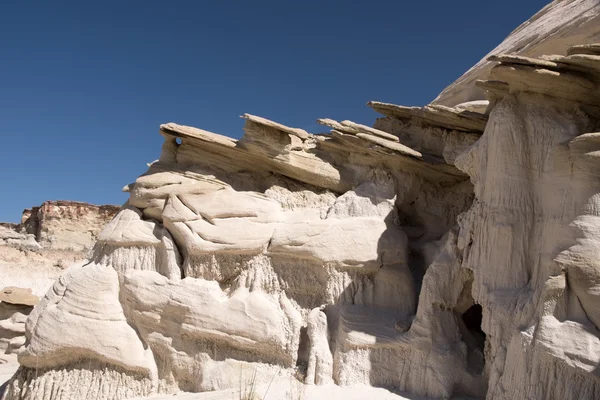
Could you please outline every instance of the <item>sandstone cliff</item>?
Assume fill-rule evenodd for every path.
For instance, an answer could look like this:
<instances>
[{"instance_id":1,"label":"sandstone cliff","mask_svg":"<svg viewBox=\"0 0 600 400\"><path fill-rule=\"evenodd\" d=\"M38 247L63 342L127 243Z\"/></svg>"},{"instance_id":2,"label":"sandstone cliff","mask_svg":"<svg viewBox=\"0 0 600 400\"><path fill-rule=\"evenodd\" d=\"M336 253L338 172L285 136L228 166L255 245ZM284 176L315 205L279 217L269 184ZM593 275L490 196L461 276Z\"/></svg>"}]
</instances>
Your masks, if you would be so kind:
<instances>
[{"instance_id":1,"label":"sandstone cliff","mask_svg":"<svg viewBox=\"0 0 600 400\"><path fill-rule=\"evenodd\" d=\"M478 79L486 79L494 64L489 58L490 56L507 53L531 57L539 57L550 54L567 55L568 48L574 45L588 44L600 42L600 3L596 0L554 0L528 20L515 29L506 39L456 81L443 90L433 103L450 106L470 101L481 100L485 98L485 92L475 84Z\"/></svg>"},{"instance_id":2,"label":"sandstone cliff","mask_svg":"<svg viewBox=\"0 0 600 400\"><path fill-rule=\"evenodd\" d=\"M103 205L99 206L81 202L69 201L47 201L40 206L24 210L20 226L20 232L34 235L38 243L44 248L65 250L82 251L89 250L95 242L99 233L103 228L116 214L120 207L113 205Z\"/></svg>"},{"instance_id":3,"label":"sandstone cliff","mask_svg":"<svg viewBox=\"0 0 600 400\"><path fill-rule=\"evenodd\" d=\"M100 231L116 214L121 207L110 205L98 206L86 203L70 201L48 201L37 207L23 210L21 224L0 223L0 287L11 286L30 288L38 295L42 296L66 267L76 262L84 260L95 242Z\"/></svg>"},{"instance_id":4,"label":"sandstone cliff","mask_svg":"<svg viewBox=\"0 0 600 400\"><path fill-rule=\"evenodd\" d=\"M491 399L600 399L600 315L599 206L600 44L574 45L564 53L535 58L505 53L489 57L490 73L476 83L487 98L482 102L445 106L408 107L373 101L368 105L383 115L372 127L324 118L318 121L330 132L314 134L246 113L243 138L238 140L172 122L159 128L165 140L160 157L141 178L124 188L130 199L100 234L86 264L76 264L63 273L31 313L25 325L26 344L18 353L20 368L8 386L5 399L118 399L182 391L199 392L237 387L240 369L252 368L258 382L269 382L276 374L295 374L311 385L363 383L435 398L462 396ZM555 7L582 2L553 2Z\"/></svg>"}]
</instances>

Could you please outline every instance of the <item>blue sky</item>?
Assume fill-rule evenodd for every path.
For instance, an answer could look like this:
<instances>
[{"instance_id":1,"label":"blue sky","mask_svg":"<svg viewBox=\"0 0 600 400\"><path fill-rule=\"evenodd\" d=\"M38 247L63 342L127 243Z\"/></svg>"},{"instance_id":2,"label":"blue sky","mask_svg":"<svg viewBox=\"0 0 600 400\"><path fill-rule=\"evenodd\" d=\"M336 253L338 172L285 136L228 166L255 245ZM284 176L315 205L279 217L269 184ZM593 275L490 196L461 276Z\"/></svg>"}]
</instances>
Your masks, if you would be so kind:
<instances>
[{"instance_id":1,"label":"blue sky","mask_svg":"<svg viewBox=\"0 0 600 400\"><path fill-rule=\"evenodd\" d=\"M176 122L239 138L244 124L239 115L248 112L314 132L323 131L314 121L318 118L348 119L371 125L378 115L364 104L371 99L405 105L424 105L507 36L514 28L548 3L544 0L466 1L288 1L104 1L5 2L0 8L0 122L3 130L0 148L0 221L19 221L22 209L49 200L67 199L102 204L122 204L127 196L120 189L146 170L146 164L158 158L162 141L157 129L160 123Z\"/></svg>"}]
</instances>

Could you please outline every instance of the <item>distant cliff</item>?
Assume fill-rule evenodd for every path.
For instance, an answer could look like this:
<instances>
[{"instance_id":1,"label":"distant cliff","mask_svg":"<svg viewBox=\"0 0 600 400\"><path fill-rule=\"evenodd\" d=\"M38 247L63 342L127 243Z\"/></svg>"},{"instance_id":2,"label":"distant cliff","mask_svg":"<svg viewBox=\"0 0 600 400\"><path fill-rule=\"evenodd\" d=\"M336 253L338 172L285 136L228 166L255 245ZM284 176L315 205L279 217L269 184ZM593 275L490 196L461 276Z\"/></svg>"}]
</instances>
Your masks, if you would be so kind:
<instances>
[{"instance_id":1,"label":"distant cliff","mask_svg":"<svg viewBox=\"0 0 600 400\"><path fill-rule=\"evenodd\" d=\"M98 234L119 210L121 206L111 205L94 205L82 202L68 201L47 201L40 205L24 210L20 224L10 223L0 223L0 287L15 286L32 289L35 294L42 296L64 269L74 263L84 259L94 243Z\"/></svg>"},{"instance_id":2,"label":"distant cliff","mask_svg":"<svg viewBox=\"0 0 600 400\"><path fill-rule=\"evenodd\" d=\"M31 234L42 247L54 249L69 249L79 251L87 250L91 248L98 234L102 229L116 214L121 206L113 205L95 205L82 202L70 201L46 201L42 205L24 210L19 228L21 233Z\"/></svg>"}]
</instances>

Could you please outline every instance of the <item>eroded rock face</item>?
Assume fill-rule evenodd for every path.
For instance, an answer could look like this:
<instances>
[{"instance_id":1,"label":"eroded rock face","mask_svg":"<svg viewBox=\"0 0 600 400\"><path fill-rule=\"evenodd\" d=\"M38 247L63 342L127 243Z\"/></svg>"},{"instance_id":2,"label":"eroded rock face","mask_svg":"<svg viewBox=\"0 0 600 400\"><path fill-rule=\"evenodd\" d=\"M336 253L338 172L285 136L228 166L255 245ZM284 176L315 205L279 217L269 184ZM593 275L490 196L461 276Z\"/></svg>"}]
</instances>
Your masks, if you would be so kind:
<instances>
[{"instance_id":1,"label":"eroded rock face","mask_svg":"<svg viewBox=\"0 0 600 400\"><path fill-rule=\"evenodd\" d=\"M98 234L109 221L116 215L120 207L112 205L103 205L99 206L81 202L69 201L47 201L40 206L24 210L21 222L20 230L24 233L33 235L42 247L57 250L85 251L93 247Z\"/></svg>"},{"instance_id":2,"label":"eroded rock face","mask_svg":"<svg viewBox=\"0 0 600 400\"><path fill-rule=\"evenodd\" d=\"M600 70L600 55L583 54L588 48L575 47L569 50L569 57L553 56L551 62L520 57L499 57L489 77L495 83L481 82L494 106L484 135L469 151L460 156L457 165L471 175L477 199L468 216L472 246L463 266L474 271L473 293L475 301L483 307L483 329L487 334L486 370L489 375L489 397L495 399L524 398L595 398L600 396L600 381L595 370L600 358L594 287L598 270L590 251L594 244L595 199L598 191L595 152L595 131L599 128L597 108L600 104L596 89ZM494 148L512 148L512 153L496 152ZM502 90L498 90L497 81L506 82Z\"/></svg>"},{"instance_id":3,"label":"eroded rock face","mask_svg":"<svg viewBox=\"0 0 600 400\"><path fill-rule=\"evenodd\" d=\"M537 59L514 55L495 55L488 80L478 82L488 100L456 106L406 107L372 101L368 104L383 115L372 128L348 121L319 120L331 133L315 134L246 114L245 136L239 141L198 129L170 123L160 127L165 140L161 156L144 175L125 188L130 199L99 236L89 260L66 271L26 320L26 344L19 353L20 369L7 388L6 399L68 398L121 399L145 394L216 390L239 386L240 371L252 367L259 382L268 382L279 371L299 370L308 384L370 384L436 398L460 395L491 399L600 399L600 329L598 243L598 153L600 118L600 45L569 48L567 56L555 55ZM62 334L64 325L74 330Z\"/></svg>"},{"instance_id":4,"label":"eroded rock face","mask_svg":"<svg viewBox=\"0 0 600 400\"><path fill-rule=\"evenodd\" d=\"M513 54L530 57L540 57L555 54L563 56L567 55L568 49L573 46L600 42L600 3L596 0L554 0L528 20L515 29L507 38L480 61L444 90L432 103L448 106L456 106L461 103L485 99L485 92L475 84L478 79L486 79L495 63L488 57L500 54Z\"/></svg>"},{"instance_id":5,"label":"eroded rock face","mask_svg":"<svg viewBox=\"0 0 600 400\"><path fill-rule=\"evenodd\" d=\"M27 289L16 287L5 287L0 292L0 351L4 354L13 354L18 352L21 347L25 344L25 324L27 317L31 312L34 306L39 302L39 298L31 293L31 289Z\"/></svg>"},{"instance_id":6,"label":"eroded rock face","mask_svg":"<svg viewBox=\"0 0 600 400\"><path fill-rule=\"evenodd\" d=\"M10 386L8 398L30 398L37 393L25 390L31 383L32 370L63 371L60 379L89 376L112 386L111 379L146 377L141 392L205 391L238 386L238 369L251 365L258 370L258 379L269 380L277 369L308 369L307 381L314 384L345 383L352 371L341 361L346 353L361 347L365 353L379 341L389 339L385 321L396 335L394 324L414 316L427 245L440 239L473 200L472 186L467 175L440 157L421 153L400 143L396 135L347 121L321 120L334 131L330 134L315 135L247 114L244 138L237 141L193 128L170 124L160 126L165 142L160 159L152 164L148 172L126 188L131 198L100 234L87 264L73 266L55 284L27 321L27 344L18 356L22 368ZM447 111L443 116L460 129L455 143L477 134L484 116ZM353 324L369 328L357 339L339 334ZM79 327L63 335L58 332L66 324ZM124 394L110 391L106 398L119 398ZM431 120L441 131L447 128ZM95 376L98 367L106 372Z\"/></svg>"},{"instance_id":7,"label":"eroded rock face","mask_svg":"<svg viewBox=\"0 0 600 400\"><path fill-rule=\"evenodd\" d=\"M24 210L20 224L0 223L0 286L13 286L30 288L36 296L43 296L52 285L54 281L68 266L86 259L99 234L107 223L116 215L121 207L110 205L98 206L85 203L69 201L47 201L40 206Z\"/></svg>"}]
</instances>

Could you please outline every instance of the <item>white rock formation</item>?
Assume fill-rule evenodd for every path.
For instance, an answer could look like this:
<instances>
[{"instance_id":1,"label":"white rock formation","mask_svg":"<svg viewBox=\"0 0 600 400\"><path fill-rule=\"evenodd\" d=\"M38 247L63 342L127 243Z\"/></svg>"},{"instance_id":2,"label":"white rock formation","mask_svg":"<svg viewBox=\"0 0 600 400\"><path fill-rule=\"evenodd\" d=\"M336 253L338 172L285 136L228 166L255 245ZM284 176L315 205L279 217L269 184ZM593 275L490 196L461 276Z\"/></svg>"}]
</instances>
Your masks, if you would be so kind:
<instances>
[{"instance_id":1,"label":"white rock formation","mask_svg":"<svg viewBox=\"0 0 600 400\"><path fill-rule=\"evenodd\" d=\"M441 92L432 103L448 106L456 106L462 103L485 99L484 91L475 85L478 79L486 79L494 64L488 57L500 54L513 54L531 57L538 57L552 54L565 55L571 46L600 42L600 3L596 0L554 0L528 20L515 29L506 39L458 79Z\"/></svg>"},{"instance_id":2,"label":"white rock formation","mask_svg":"<svg viewBox=\"0 0 600 400\"><path fill-rule=\"evenodd\" d=\"M0 291L0 350L5 354L14 354L25 344L25 324L27 317L38 302L39 298L31 293L31 290L14 287L7 287Z\"/></svg>"},{"instance_id":3,"label":"white rock formation","mask_svg":"<svg viewBox=\"0 0 600 400\"><path fill-rule=\"evenodd\" d=\"M357 323L369 327L358 344L366 355L374 341L387 334L386 326L376 326L382 319L393 325L399 320L409 320L416 310L419 283L425 268L418 255L426 242L439 239L472 202L472 188L467 175L437 156L425 155L399 143L398 136L347 121L322 120L334 129L332 134L315 135L247 114L244 139L236 141L193 128L170 124L160 127L166 140L160 160L152 164L148 172L127 188L131 199L99 236L89 263L72 267L55 284L27 321L27 345L19 354L21 368L10 385L7 398L31 398L46 395L43 388L52 380L74 379L91 388L87 397L122 398L128 395L111 389L96 396L93 381L112 388L121 380L143 379L131 389L137 394L161 392L214 390L237 386L236 370L250 363L256 366L259 381L269 380L277 369L307 368L309 382L323 385L335 380L343 385L354 371L333 358L355 347L351 339L335 333ZM440 118L463 130L483 129L484 116L446 111ZM65 398L74 393L66 390L48 398ZM65 324L79 328L60 334ZM451 145L460 145L460 136Z\"/></svg>"},{"instance_id":4,"label":"white rock formation","mask_svg":"<svg viewBox=\"0 0 600 400\"><path fill-rule=\"evenodd\" d=\"M319 308L315 308L309 314L307 320L307 332L309 339L309 357L306 375L306 384L326 385L332 382L333 366L333 359L329 345L329 332L327 318L326 314Z\"/></svg>"},{"instance_id":5,"label":"white rock formation","mask_svg":"<svg viewBox=\"0 0 600 400\"><path fill-rule=\"evenodd\" d=\"M597 166L600 137L600 45L570 47L567 56L549 55L540 60L517 55L495 55L488 80L477 82L488 100L454 107L434 105L418 108L375 102L368 104L384 115L373 127L321 118L320 123L332 129L331 134L314 134L246 114L245 136L239 141L201 130L171 123L160 126L165 140L161 156L146 173L126 188L130 199L100 235L88 261L67 270L26 320L26 344L19 352L20 368L10 383L4 399L120 399L151 394L228 389L239 385L241 371L252 369L258 385L265 386L279 373L297 371L308 384L366 385L390 388L432 398L463 396L492 399L600 399L600 317L599 294L600 170Z\"/></svg>"}]
</instances>

